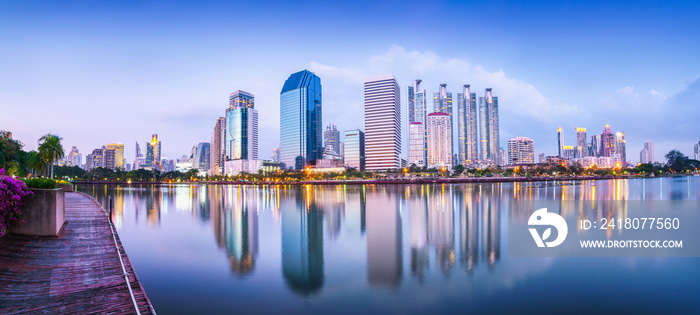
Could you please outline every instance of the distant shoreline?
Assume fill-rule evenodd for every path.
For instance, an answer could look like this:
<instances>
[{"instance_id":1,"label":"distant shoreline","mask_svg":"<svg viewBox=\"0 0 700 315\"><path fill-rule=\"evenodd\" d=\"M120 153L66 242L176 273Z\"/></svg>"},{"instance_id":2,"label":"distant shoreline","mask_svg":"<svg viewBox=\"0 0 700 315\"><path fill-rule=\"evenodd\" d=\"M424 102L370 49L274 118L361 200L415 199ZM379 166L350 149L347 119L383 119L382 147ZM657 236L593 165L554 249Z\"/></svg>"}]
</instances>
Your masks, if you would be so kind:
<instances>
[{"instance_id":1,"label":"distant shoreline","mask_svg":"<svg viewBox=\"0 0 700 315\"><path fill-rule=\"evenodd\" d=\"M233 185L369 185L425 184L481 183L522 182L548 182L573 181L643 178L654 178L652 177L645 177L625 175L619 175L617 176L571 176L549 177L501 177L437 178L403 179L359 180L319 180L297 181L188 181L175 182L171 181L134 181L130 182L122 181L74 181L73 184L115 185L152 185L175 184L210 184Z\"/></svg>"}]
</instances>

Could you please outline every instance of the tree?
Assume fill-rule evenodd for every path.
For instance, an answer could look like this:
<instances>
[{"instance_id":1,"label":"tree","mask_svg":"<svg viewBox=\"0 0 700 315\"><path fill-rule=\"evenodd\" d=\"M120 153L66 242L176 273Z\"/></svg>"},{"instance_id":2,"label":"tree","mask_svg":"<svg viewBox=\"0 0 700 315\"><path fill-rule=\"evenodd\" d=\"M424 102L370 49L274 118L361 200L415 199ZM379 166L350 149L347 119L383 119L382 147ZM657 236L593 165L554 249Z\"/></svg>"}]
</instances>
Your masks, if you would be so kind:
<instances>
[{"instance_id":1,"label":"tree","mask_svg":"<svg viewBox=\"0 0 700 315\"><path fill-rule=\"evenodd\" d=\"M41 137L38 142L39 144L39 154L40 160L44 163L46 167L45 171L48 172L48 166L50 165L51 172L50 174L50 178L53 178L53 167L54 163L64 157L64 152L61 141L63 139L49 133Z\"/></svg>"},{"instance_id":2,"label":"tree","mask_svg":"<svg viewBox=\"0 0 700 315\"><path fill-rule=\"evenodd\" d=\"M460 165L455 166L453 172L454 170L454 174L458 176L462 174L463 173L465 169L463 165L462 164L458 164Z\"/></svg>"},{"instance_id":3,"label":"tree","mask_svg":"<svg viewBox=\"0 0 700 315\"><path fill-rule=\"evenodd\" d=\"M680 172L685 169L687 157L682 154L679 150L675 149L668 152L665 156L667 160L667 164L672 171L676 172Z\"/></svg>"}]
</instances>

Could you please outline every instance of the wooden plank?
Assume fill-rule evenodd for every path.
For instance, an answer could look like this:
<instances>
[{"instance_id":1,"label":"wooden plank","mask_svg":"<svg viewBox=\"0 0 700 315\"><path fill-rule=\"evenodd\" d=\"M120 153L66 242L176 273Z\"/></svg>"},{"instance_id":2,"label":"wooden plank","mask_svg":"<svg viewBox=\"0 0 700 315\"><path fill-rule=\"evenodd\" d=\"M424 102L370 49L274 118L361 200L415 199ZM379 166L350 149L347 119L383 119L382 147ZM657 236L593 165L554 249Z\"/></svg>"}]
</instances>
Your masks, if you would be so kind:
<instances>
[{"instance_id":1,"label":"wooden plank","mask_svg":"<svg viewBox=\"0 0 700 315\"><path fill-rule=\"evenodd\" d=\"M121 253L140 312L144 314L155 313L117 235L118 250L115 246L108 218L103 209L89 196L76 192L65 193L66 217L67 223L62 233L56 238L25 236L12 234L0 239L0 313L5 314L38 313L92 313L125 314L135 313L134 306L126 284L117 251Z\"/></svg>"}]
</instances>

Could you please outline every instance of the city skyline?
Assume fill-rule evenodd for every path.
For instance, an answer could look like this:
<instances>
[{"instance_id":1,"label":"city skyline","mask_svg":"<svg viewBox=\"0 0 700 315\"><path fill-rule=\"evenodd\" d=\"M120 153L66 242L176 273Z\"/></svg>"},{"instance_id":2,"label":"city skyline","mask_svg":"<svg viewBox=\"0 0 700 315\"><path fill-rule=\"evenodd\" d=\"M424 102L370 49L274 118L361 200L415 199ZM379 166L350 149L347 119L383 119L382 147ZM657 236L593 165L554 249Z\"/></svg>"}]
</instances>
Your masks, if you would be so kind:
<instances>
[{"instance_id":1,"label":"city skyline","mask_svg":"<svg viewBox=\"0 0 700 315\"><path fill-rule=\"evenodd\" d=\"M700 97L700 62L690 52L698 50L698 4L658 3L635 4L636 10L627 10L627 4L524 4L440 3L435 10L402 11L384 22L380 19L392 6L385 3L368 4L373 13L366 17L368 25L350 26L348 18L361 12L349 4L330 4L318 8L309 1L297 8L293 5L239 6L248 13L243 20L270 22L264 27L233 29L213 20L231 7L220 3L198 8L193 15L191 7L102 3L94 6L49 4L2 3L0 28L21 31L0 34L3 72L0 76L0 102L4 111L0 124L24 144L27 151L36 148L36 139L49 132L62 136L66 150L75 145L84 153L110 142L133 143L156 133L164 143L162 156L173 159L187 153L193 144L210 140L212 125L226 106L226 94L240 88L256 95L256 107L260 112L260 158L267 159L279 142L279 88L289 73L306 68L324 79L324 120L336 123L339 131L362 128L362 84L365 77L394 72L402 92L418 77L429 96L444 82L453 96L467 82L478 95L489 86L500 99L500 143L517 136L527 136L538 142L536 154L556 155L556 141L550 133L559 126L568 131L581 126L597 131L605 123L625 132L628 160L636 163L644 142L650 138L656 144L656 160L674 147L690 157L698 137L692 128ZM329 39L310 49L299 41L298 26L275 20L309 8L329 24L318 34ZM461 10L495 12L487 16L503 23L484 23L486 16L477 15L467 21L445 18ZM488 48L458 43L460 29L470 29L470 36L490 39ZM247 53L230 48L239 36L257 48ZM402 123L402 157L408 157L408 124ZM436 40L416 41L423 34L450 44L437 44ZM172 23L180 18L189 21L187 29ZM124 156L134 157L134 146L126 145ZM109 11L106 19L94 18Z\"/></svg>"}]
</instances>

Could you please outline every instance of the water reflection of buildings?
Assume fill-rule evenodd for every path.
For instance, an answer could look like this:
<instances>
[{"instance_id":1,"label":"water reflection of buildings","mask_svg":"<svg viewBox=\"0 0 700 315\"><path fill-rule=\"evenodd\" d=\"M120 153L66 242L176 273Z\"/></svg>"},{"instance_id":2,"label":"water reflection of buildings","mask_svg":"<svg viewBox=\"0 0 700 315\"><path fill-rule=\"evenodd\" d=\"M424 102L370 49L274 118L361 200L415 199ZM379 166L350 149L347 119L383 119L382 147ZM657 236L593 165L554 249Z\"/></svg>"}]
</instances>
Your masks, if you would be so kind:
<instances>
[{"instance_id":1,"label":"water reflection of buildings","mask_svg":"<svg viewBox=\"0 0 700 315\"><path fill-rule=\"evenodd\" d=\"M258 251L258 216L257 199L253 190L243 186L209 186L206 192L209 208L206 212L211 213L213 228L218 247L225 247L229 260L231 271L236 275L241 277L252 273L255 267L255 262Z\"/></svg>"},{"instance_id":2,"label":"water reflection of buildings","mask_svg":"<svg viewBox=\"0 0 700 315\"><path fill-rule=\"evenodd\" d=\"M365 233L366 227L366 187L363 185L350 185L345 187L345 203L344 207L345 215L345 230L353 234L361 235Z\"/></svg>"},{"instance_id":3,"label":"water reflection of buildings","mask_svg":"<svg viewBox=\"0 0 700 315\"><path fill-rule=\"evenodd\" d=\"M427 197L428 201L428 224L427 241L429 246L435 249L436 253L436 262L445 275L449 275L450 270L455 261L454 238L454 222L452 190L452 186L443 185L435 186L430 192Z\"/></svg>"},{"instance_id":4,"label":"water reflection of buildings","mask_svg":"<svg viewBox=\"0 0 700 315\"><path fill-rule=\"evenodd\" d=\"M366 194L367 224L367 249L368 271L368 281L370 285L374 285L392 288L397 287L400 282L402 274L402 249L400 209L399 197L400 193L397 186L373 186Z\"/></svg>"},{"instance_id":5,"label":"water reflection of buildings","mask_svg":"<svg viewBox=\"0 0 700 315\"><path fill-rule=\"evenodd\" d=\"M500 232L501 224L500 220L501 202L501 184L480 184L478 185L470 185L456 186L454 196L460 210L460 228L461 262L466 269L468 273L472 273L479 261L486 261L490 269L493 269L496 263L500 258Z\"/></svg>"},{"instance_id":6,"label":"water reflection of buildings","mask_svg":"<svg viewBox=\"0 0 700 315\"><path fill-rule=\"evenodd\" d=\"M427 215L428 205L428 200L425 194L426 185L416 186L405 186L408 210L409 214L409 238L411 269L412 275L422 282L429 266L427 230L426 230L428 219Z\"/></svg>"},{"instance_id":7,"label":"water reflection of buildings","mask_svg":"<svg viewBox=\"0 0 700 315\"><path fill-rule=\"evenodd\" d=\"M303 295L312 295L322 287L324 280L323 237L323 212L316 204L314 192L309 186L300 187L291 185L286 191L287 196L279 201L282 230L282 271L286 282L293 292Z\"/></svg>"},{"instance_id":8,"label":"water reflection of buildings","mask_svg":"<svg viewBox=\"0 0 700 315\"><path fill-rule=\"evenodd\" d=\"M326 230L327 234L331 240L336 240L340 233L342 224L345 218L345 193L342 186L338 185L333 186L318 186L314 187L316 204L323 206L324 218L326 226Z\"/></svg>"}]
</instances>

